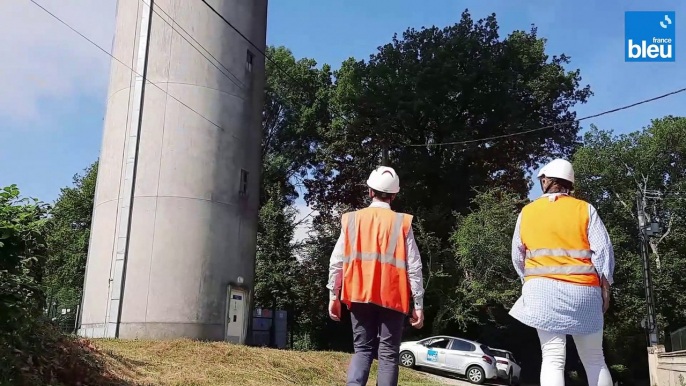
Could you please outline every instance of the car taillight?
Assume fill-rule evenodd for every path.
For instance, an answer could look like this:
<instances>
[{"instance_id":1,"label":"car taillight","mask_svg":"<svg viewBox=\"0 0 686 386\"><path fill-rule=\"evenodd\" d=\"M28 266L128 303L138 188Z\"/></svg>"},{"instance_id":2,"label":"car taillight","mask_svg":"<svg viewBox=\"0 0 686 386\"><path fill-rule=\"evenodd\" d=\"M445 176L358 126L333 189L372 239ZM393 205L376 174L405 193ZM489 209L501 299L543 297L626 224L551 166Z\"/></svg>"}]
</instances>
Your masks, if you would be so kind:
<instances>
[{"instance_id":1,"label":"car taillight","mask_svg":"<svg viewBox=\"0 0 686 386\"><path fill-rule=\"evenodd\" d=\"M483 356L482 358L486 363L491 364L493 363L490 357L486 356Z\"/></svg>"},{"instance_id":2,"label":"car taillight","mask_svg":"<svg viewBox=\"0 0 686 386\"><path fill-rule=\"evenodd\" d=\"M500 364L508 365L508 362L503 360L497 360L497 363Z\"/></svg>"}]
</instances>

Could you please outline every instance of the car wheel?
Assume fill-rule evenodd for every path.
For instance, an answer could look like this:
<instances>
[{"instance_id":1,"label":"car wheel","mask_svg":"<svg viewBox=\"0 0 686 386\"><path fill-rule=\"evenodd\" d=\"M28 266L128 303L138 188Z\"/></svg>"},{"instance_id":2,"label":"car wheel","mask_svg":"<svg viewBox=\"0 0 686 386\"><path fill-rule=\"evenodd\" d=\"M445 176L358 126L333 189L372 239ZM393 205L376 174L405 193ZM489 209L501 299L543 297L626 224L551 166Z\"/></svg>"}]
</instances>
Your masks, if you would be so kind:
<instances>
[{"instance_id":1,"label":"car wheel","mask_svg":"<svg viewBox=\"0 0 686 386\"><path fill-rule=\"evenodd\" d=\"M411 368L415 366L415 358L413 354L409 351L404 351L400 353L400 364L405 367Z\"/></svg>"},{"instance_id":2,"label":"car wheel","mask_svg":"<svg viewBox=\"0 0 686 386\"><path fill-rule=\"evenodd\" d=\"M508 375L507 385L510 386L514 386L514 383L512 370L511 369Z\"/></svg>"},{"instance_id":3,"label":"car wheel","mask_svg":"<svg viewBox=\"0 0 686 386\"><path fill-rule=\"evenodd\" d=\"M473 366L469 368L468 368L466 372L466 376L469 382L475 384L483 384L485 381L485 376L484 372L482 368L478 366Z\"/></svg>"}]
</instances>

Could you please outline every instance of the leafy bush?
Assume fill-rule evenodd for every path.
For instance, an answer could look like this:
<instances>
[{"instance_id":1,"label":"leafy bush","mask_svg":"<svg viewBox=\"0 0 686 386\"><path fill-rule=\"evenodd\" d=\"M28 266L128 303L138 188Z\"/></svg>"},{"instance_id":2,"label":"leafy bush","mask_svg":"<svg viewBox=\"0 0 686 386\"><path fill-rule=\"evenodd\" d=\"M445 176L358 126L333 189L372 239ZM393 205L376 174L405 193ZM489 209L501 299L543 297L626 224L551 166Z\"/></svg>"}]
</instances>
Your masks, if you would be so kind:
<instances>
[{"instance_id":1,"label":"leafy bush","mask_svg":"<svg viewBox=\"0 0 686 386\"><path fill-rule=\"evenodd\" d=\"M58 329L43 319L39 320L31 324L31 333L22 337L22 343L12 349L10 361L1 363L2 373L0 380L0 386L20 386L94 385L103 386L123 384L106 371L104 358L98 350L89 341L62 334Z\"/></svg>"},{"instance_id":2,"label":"leafy bush","mask_svg":"<svg viewBox=\"0 0 686 386\"><path fill-rule=\"evenodd\" d=\"M88 342L63 335L44 319L45 298L42 286L42 274L44 270L46 257L45 232L49 206L34 199L21 198L16 185L0 189L0 386L76 385L80 384L105 385L110 382L105 375L102 359Z\"/></svg>"},{"instance_id":3,"label":"leafy bush","mask_svg":"<svg viewBox=\"0 0 686 386\"><path fill-rule=\"evenodd\" d=\"M43 293L40 286L42 269L45 257L45 246L42 234L48 206L36 200L24 199L20 198L19 191L15 185L0 190L0 327L0 382L17 382L17 372L20 367L20 359L26 349L27 339L35 331L35 322L41 318L44 301Z\"/></svg>"}]
</instances>

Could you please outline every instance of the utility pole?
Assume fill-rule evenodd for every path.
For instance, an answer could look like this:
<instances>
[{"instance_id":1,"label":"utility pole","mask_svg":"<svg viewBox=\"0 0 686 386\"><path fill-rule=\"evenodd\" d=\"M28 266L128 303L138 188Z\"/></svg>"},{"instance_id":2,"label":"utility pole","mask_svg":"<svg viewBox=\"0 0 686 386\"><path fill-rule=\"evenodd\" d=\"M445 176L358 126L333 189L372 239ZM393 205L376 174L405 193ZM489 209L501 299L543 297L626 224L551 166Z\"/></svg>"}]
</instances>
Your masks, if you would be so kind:
<instances>
[{"instance_id":1,"label":"utility pole","mask_svg":"<svg viewBox=\"0 0 686 386\"><path fill-rule=\"evenodd\" d=\"M652 231L656 228L647 222L645 210L646 204L646 193L639 190L637 193L637 213L639 225L639 235L641 255L643 262L643 274L645 289L645 293L647 312L644 328L645 327L648 337L649 348L658 345L658 333L657 329L654 298L650 270L650 263L648 249L648 231Z\"/></svg>"}]
</instances>

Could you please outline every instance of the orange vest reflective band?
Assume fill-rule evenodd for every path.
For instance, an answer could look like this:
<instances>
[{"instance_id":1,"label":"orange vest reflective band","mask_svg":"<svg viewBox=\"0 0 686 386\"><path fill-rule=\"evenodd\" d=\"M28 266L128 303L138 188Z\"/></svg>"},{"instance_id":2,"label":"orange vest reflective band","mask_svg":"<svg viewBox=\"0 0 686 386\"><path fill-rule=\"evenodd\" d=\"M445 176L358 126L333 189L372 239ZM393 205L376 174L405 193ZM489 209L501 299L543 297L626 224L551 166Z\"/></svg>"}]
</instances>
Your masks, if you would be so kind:
<instances>
[{"instance_id":1,"label":"orange vest reflective band","mask_svg":"<svg viewBox=\"0 0 686 386\"><path fill-rule=\"evenodd\" d=\"M345 234L345 247L343 267L343 278L340 301L349 306L353 303L371 303L407 314L410 309L411 290L407 270L407 252L406 239L411 227L412 216L395 212L389 209L372 207L344 214L342 218L342 224Z\"/></svg>"},{"instance_id":2,"label":"orange vest reflective band","mask_svg":"<svg viewBox=\"0 0 686 386\"><path fill-rule=\"evenodd\" d=\"M592 253L588 239L589 208L587 203L572 197L562 195L552 202L548 197L543 197L527 205L522 211L520 227L521 239L526 248L525 273L525 281L538 277L548 278L580 285L591 286L600 286L599 276L591 260Z\"/></svg>"}]
</instances>

